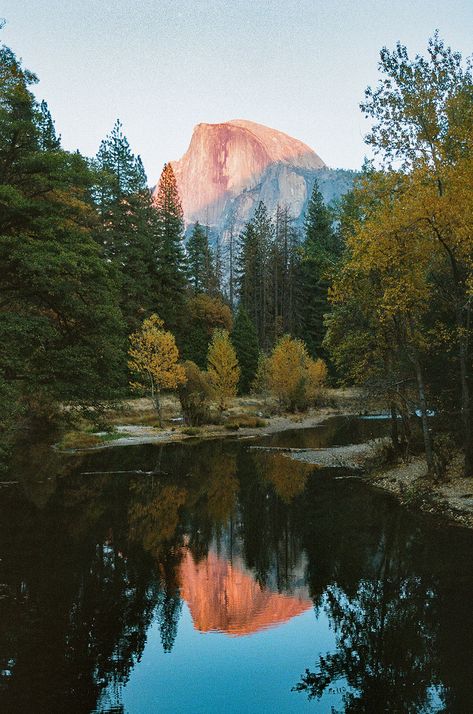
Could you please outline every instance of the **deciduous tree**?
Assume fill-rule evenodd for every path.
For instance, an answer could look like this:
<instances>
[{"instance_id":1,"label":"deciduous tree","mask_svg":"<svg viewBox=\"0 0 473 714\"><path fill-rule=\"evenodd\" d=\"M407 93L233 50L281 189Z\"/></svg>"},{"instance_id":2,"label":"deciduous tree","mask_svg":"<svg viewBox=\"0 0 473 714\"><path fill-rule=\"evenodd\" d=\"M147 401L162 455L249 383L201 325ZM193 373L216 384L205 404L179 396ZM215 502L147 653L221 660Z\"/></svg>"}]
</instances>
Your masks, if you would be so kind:
<instances>
[{"instance_id":1,"label":"deciduous tree","mask_svg":"<svg viewBox=\"0 0 473 714\"><path fill-rule=\"evenodd\" d=\"M274 348L268 362L268 385L271 392L278 398L280 405L292 411L306 406L307 365L309 357L305 344L300 339L295 339L288 335L284 335Z\"/></svg>"},{"instance_id":2,"label":"deciduous tree","mask_svg":"<svg viewBox=\"0 0 473 714\"><path fill-rule=\"evenodd\" d=\"M183 363L186 378L186 382L181 384L178 391L183 414L186 423L192 426L199 426L209 421L210 415L209 403L211 395L211 387L207 373L203 371L193 362L188 360Z\"/></svg>"},{"instance_id":3,"label":"deciduous tree","mask_svg":"<svg viewBox=\"0 0 473 714\"><path fill-rule=\"evenodd\" d=\"M227 406L230 399L236 396L238 383L240 376L240 369L234 348L230 340L228 331L224 330L215 330L209 347L208 356L208 371L209 377L215 396L218 401L220 410L224 410Z\"/></svg>"},{"instance_id":4,"label":"deciduous tree","mask_svg":"<svg viewBox=\"0 0 473 714\"><path fill-rule=\"evenodd\" d=\"M205 369L206 365L209 342L215 329L224 329L231 332L232 326L232 315L229 307L220 298L201 293L191 297L187 301L185 308L187 317L185 333L181 337L182 351L184 358L195 362L201 369Z\"/></svg>"},{"instance_id":5,"label":"deciduous tree","mask_svg":"<svg viewBox=\"0 0 473 714\"><path fill-rule=\"evenodd\" d=\"M160 398L160 394L163 389L175 389L186 381L185 369L179 362L179 354L174 337L170 332L163 329L164 322L154 313L150 318L145 319L140 330L132 333L130 337L129 362L129 369L144 378L145 382L133 382L131 386L147 389L156 407L160 428L162 425Z\"/></svg>"}]
</instances>

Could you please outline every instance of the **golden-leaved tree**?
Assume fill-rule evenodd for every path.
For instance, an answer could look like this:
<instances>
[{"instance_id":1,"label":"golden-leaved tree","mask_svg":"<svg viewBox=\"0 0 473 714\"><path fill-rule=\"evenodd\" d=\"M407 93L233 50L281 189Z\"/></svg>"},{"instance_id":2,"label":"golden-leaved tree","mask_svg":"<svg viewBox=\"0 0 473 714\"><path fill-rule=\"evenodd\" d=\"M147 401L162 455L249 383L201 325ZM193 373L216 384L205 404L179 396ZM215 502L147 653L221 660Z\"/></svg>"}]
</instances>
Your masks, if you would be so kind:
<instances>
[{"instance_id":1,"label":"golden-leaved tree","mask_svg":"<svg viewBox=\"0 0 473 714\"><path fill-rule=\"evenodd\" d=\"M214 395L218 401L221 412L227 407L229 399L235 397L237 393L237 389L240 376L240 369L235 350L230 340L228 331L224 330L215 330L213 334L211 342L209 346L207 368L210 381Z\"/></svg>"},{"instance_id":2,"label":"golden-leaved tree","mask_svg":"<svg viewBox=\"0 0 473 714\"><path fill-rule=\"evenodd\" d=\"M304 401L304 386L306 367L309 356L304 343L285 334L274 348L268 362L268 385L270 390L278 399L281 405L286 407L293 411Z\"/></svg>"},{"instance_id":3,"label":"golden-leaved tree","mask_svg":"<svg viewBox=\"0 0 473 714\"><path fill-rule=\"evenodd\" d=\"M303 341L293 338L289 335L284 335L277 344L267 362L267 383L270 391L278 398L280 405L292 411L299 409L305 409L309 403L316 401L326 380L328 370L322 359L314 360L309 356L306 346Z\"/></svg>"},{"instance_id":4,"label":"golden-leaved tree","mask_svg":"<svg viewBox=\"0 0 473 714\"><path fill-rule=\"evenodd\" d=\"M364 248L364 273L372 278L381 273L380 314L385 325L390 323L408 348L405 352L415 368L425 437L429 442L422 371L436 350L452 356L450 370L457 372L457 389L462 425L465 475L473 475L472 396L471 317L473 233L471 224L473 135L473 78L471 58L464 62L460 54L451 50L436 33L428 42L427 56L409 57L406 47L398 43L393 52L383 47L379 67L383 75L375 88L367 88L362 110L374 122L367 140L388 173L397 174L401 184L383 197L381 215L365 229L357 231ZM436 305L438 317L427 341L425 329L418 330L425 324L426 306ZM426 443L426 452L429 470L433 471L433 460ZM382 245L379 241L379 228L383 236ZM420 360L423 351L425 356L423 366Z\"/></svg>"},{"instance_id":5,"label":"golden-leaved tree","mask_svg":"<svg viewBox=\"0 0 473 714\"><path fill-rule=\"evenodd\" d=\"M471 402L468 385L472 281L473 277L472 158L466 157L443 170L443 187L441 193L427 166L417 166L408 172L371 172L360 182L357 191L364 204L363 218L348 237L345 262L332 287L332 301L345 309L335 313L329 324L328 340L336 349L331 351L337 362L347 348L355 366L350 371L362 380L369 374L379 380L378 368L384 375L384 383L390 393L391 411L402 413L401 394L402 385L415 383L417 393L415 400L421 416L427 465L430 474L438 474L428 417L431 407L427 374L430 360L440 353L452 355L451 367L459 372L457 393L460 397L466 474L472 474L473 447L471 431ZM355 304L360 319L356 322L348 309ZM358 332L353 341L353 324Z\"/></svg>"},{"instance_id":6,"label":"golden-leaved tree","mask_svg":"<svg viewBox=\"0 0 473 714\"><path fill-rule=\"evenodd\" d=\"M308 362L306 367L307 371L306 391L306 395L309 402L314 404L318 402L321 397L328 378L328 371L325 361L319 358L315 360L311 358Z\"/></svg>"},{"instance_id":7,"label":"golden-leaved tree","mask_svg":"<svg viewBox=\"0 0 473 714\"><path fill-rule=\"evenodd\" d=\"M129 364L130 370L141 376L143 381L131 383L132 387L139 389L147 389L155 405L158 415L158 423L161 428L162 422L160 399L160 394L163 389L175 389L186 381L185 369L179 362L179 354L173 334L163 329L164 324L158 315L154 314L143 321L141 328L130 335Z\"/></svg>"}]
</instances>

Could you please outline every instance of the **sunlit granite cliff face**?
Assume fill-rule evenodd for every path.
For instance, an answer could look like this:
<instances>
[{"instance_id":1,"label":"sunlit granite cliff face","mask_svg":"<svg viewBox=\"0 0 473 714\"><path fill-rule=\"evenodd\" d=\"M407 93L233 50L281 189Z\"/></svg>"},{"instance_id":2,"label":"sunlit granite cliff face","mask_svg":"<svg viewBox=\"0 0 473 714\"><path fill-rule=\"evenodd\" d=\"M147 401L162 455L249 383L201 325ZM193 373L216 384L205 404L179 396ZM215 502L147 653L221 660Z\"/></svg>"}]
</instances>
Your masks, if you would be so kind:
<instances>
[{"instance_id":1,"label":"sunlit granite cliff face","mask_svg":"<svg viewBox=\"0 0 473 714\"><path fill-rule=\"evenodd\" d=\"M172 162L183 206L186 224L192 224L197 221L211 226L221 234L231 228L232 222L237 230L250 218L258 201L263 200L270 212L274 212L278 204L287 205L296 221L301 221L316 177L327 202L350 189L354 172L329 169L321 158L306 144L279 131L250 121L238 119L218 124L201 123L195 127L188 150L180 160Z\"/></svg>"},{"instance_id":2,"label":"sunlit granite cliff face","mask_svg":"<svg viewBox=\"0 0 473 714\"><path fill-rule=\"evenodd\" d=\"M289 596L263 589L250 574L246 572L241 564L232 564L211 552L206 559L196 564L188 551L181 565L180 577L181 585L181 595L187 603L196 629L203 632L219 631L232 636L248 635L285 622L309 609L312 605L307 593L303 592Z\"/></svg>"}]
</instances>

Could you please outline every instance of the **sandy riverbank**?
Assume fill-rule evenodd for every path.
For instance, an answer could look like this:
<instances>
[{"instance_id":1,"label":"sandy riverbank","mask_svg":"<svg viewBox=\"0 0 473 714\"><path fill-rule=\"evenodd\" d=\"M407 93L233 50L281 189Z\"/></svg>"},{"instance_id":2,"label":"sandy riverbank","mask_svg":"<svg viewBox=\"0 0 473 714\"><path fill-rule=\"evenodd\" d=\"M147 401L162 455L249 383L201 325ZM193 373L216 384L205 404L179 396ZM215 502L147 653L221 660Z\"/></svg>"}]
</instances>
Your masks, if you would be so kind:
<instances>
[{"instance_id":1,"label":"sandy riverbank","mask_svg":"<svg viewBox=\"0 0 473 714\"><path fill-rule=\"evenodd\" d=\"M76 451L101 449L113 447L157 443L162 444L179 442L190 439L209 439L231 437L245 438L268 435L288 430L309 428L319 425L331 416L341 415L342 411L336 408L321 408L299 416L289 415L272 416L263 419L264 426L256 427L241 427L232 429L224 425L207 425L191 430L181 426L161 428L161 429L151 426L132 424L120 424L115 427L114 434L117 438L81 448L73 449Z\"/></svg>"},{"instance_id":2,"label":"sandy riverbank","mask_svg":"<svg viewBox=\"0 0 473 714\"><path fill-rule=\"evenodd\" d=\"M372 485L394 494L400 502L407 506L429 513L438 515L450 522L473 529L473 478L465 478L455 473L447 473L445 480L435 483L427 475L425 460L421 457L414 457L407 463L401 463L375 470L366 477Z\"/></svg>"},{"instance_id":3,"label":"sandy riverbank","mask_svg":"<svg viewBox=\"0 0 473 714\"><path fill-rule=\"evenodd\" d=\"M68 433L56 447L62 450L71 452L122 446L157 443L162 444L178 442L192 438L207 439L230 437L250 438L287 430L308 428L319 425L330 416L359 413L364 406L358 391L353 389L326 389L325 401L327 405L298 414L278 414L275 402L263 397L254 396L234 399L231 406L219 420L221 424L210 424L195 428L189 428L182 423L180 403L174 395L166 395L162 401L164 428L157 428L156 423L156 413L151 400L143 398L126 400L104 415L109 425L106 431L91 431L88 424L84 422L83 427ZM240 425L232 428L232 422Z\"/></svg>"}]
</instances>

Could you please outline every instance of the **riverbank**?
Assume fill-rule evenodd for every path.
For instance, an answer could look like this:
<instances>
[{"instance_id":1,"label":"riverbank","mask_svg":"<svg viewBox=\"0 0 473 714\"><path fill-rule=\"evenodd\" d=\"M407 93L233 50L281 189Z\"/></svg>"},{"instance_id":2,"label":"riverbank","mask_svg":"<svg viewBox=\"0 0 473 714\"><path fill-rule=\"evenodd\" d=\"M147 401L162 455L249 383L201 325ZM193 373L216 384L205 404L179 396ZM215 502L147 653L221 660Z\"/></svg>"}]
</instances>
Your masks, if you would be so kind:
<instances>
[{"instance_id":1,"label":"riverbank","mask_svg":"<svg viewBox=\"0 0 473 714\"><path fill-rule=\"evenodd\" d=\"M453 464L443 481L435 483L427 475L427 470L424 457L414 457L407 463L394 464L380 469L376 469L366 477L369 483L375 487L380 488L391 493L404 505L427 513L434 514L452 523L473 529L473 479L460 476L461 470L457 468L458 464Z\"/></svg>"},{"instance_id":2,"label":"riverbank","mask_svg":"<svg viewBox=\"0 0 473 714\"><path fill-rule=\"evenodd\" d=\"M435 482L428 477L425 459L421 456L411 457L408 462L393 462L393 456L389 438L382 438L363 443L339 447L329 447L325 449L285 450L285 455L294 460L322 467L342 467L358 474L368 485L390 493L404 506L437 516L450 523L473 529L473 479L462 477L460 459L454 459L443 481Z\"/></svg>"},{"instance_id":3,"label":"riverbank","mask_svg":"<svg viewBox=\"0 0 473 714\"><path fill-rule=\"evenodd\" d=\"M73 432L71 441L64 440L55 447L62 451L81 452L119 446L174 443L192 439L212 439L225 438L254 439L289 430L306 429L318 426L333 416L347 416L365 413L367 408L376 412L376 405L367 405L357 390L327 389L324 406L301 414L275 414L276 405L263 397L251 397L235 399L220 424L211 424L196 428L183 426L180 419L180 407L176 398L169 397L164 400L165 427L160 429L154 424L156 417L151 401L144 399L126 400L106 416L111 425L108 431L91 433L87 431ZM473 479L462 478L457 464L453 464L443 482L435 483L428 479L424 459L420 457L413 457L407 462L394 462L389 437L343 446L331 446L321 449L301 449L261 446L250 447L269 452L281 452L293 460L325 468L346 468L369 485L390 493L407 507L436 515L449 522L473 529Z\"/></svg>"},{"instance_id":4,"label":"riverbank","mask_svg":"<svg viewBox=\"0 0 473 714\"><path fill-rule=\"evenodd\" d=\"M324 400L324 405L303 413L291 414L277 414L277 404L266 397L247 397L234 399L218 424L207 424L200 427L189 427L182 423L180 404L174 396L168 396L163 399L162 407L164 418L164 428L156 427L156 412L150 399L128 399L117 407L112 408L104 416L109 427L101 431L91 431L89 425L84 423L80 429L66 433L55 447L61 451L76 452L108 448L112 447L158 443L162 444L180 442L191 438L208 439L227 437L254 438L288 430L310 428L320 424L331 416L355 414L360 413L361 404L359 391L352 389L327 389Z\"/></svg>"}]
</instances>

